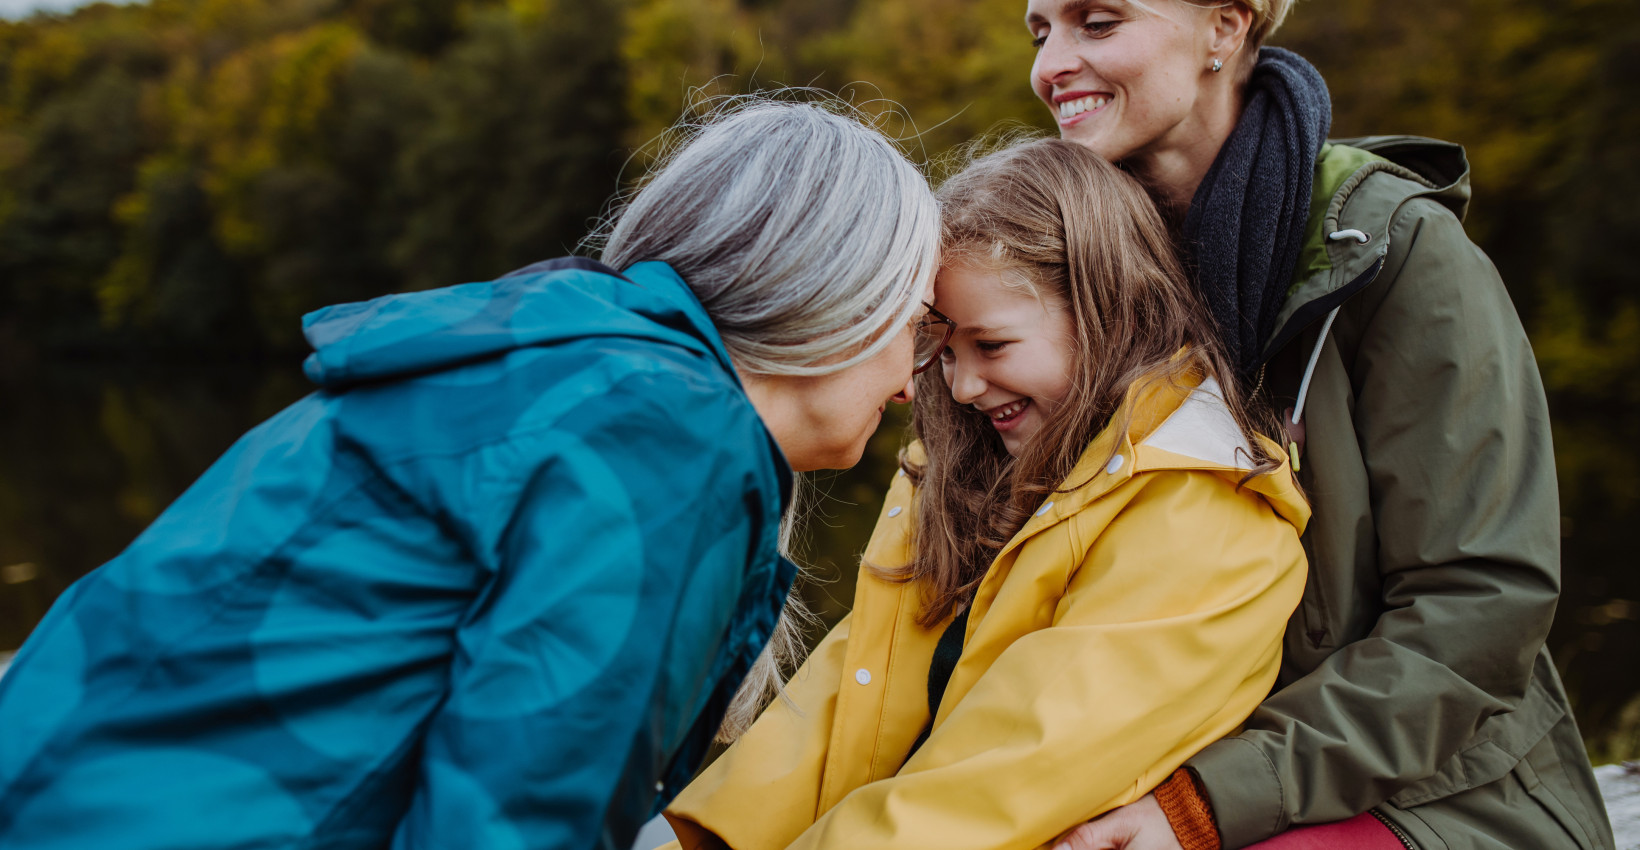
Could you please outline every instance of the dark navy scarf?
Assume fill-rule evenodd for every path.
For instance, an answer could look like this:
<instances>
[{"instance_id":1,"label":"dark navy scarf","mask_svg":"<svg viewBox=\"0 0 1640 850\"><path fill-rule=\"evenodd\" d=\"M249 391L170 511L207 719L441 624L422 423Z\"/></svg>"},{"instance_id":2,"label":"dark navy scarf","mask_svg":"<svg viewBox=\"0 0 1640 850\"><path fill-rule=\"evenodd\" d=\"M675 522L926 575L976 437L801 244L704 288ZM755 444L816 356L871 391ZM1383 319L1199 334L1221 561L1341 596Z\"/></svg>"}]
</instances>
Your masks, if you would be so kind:
<instances>
[{"instance_id":1,"label":"dark navy scarf","mask_svg":"<svg viewBox=\"0 0 1640 850\"><path fill-rule=\"evenodd\" d=\"M1314 67L1295 53L1279 48L1263 48L1248 85L1245 107L1236 127L1195 194L1184 223L1184 242L1197 284L1216 322L1227 355L1245 377L1258 368L1263 345L1275 331L1274 323L1289 289L1302 246L1309 213L1315 165L1331 124L1331 103L1324 79Z\"/></svg>"}]
</instances>

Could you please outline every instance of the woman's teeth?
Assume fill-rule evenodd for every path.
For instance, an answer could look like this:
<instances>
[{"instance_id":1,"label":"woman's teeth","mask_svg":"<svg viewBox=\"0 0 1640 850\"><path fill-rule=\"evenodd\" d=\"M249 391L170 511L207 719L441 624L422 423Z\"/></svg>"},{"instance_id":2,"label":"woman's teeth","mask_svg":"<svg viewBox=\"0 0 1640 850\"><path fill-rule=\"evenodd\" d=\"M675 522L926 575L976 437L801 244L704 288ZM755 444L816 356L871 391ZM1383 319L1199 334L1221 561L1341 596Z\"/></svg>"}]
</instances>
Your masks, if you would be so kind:
<instances>
[{"instance_id":1,"label":"woman's teeth","mask_svg":"<svg viewBox=\"0 0 1640 850\"><path fill-rule=\"evenodd\" d=\"M1065 120L1085 112L1103 107L1108 101L1106 97L1100 96L1089 96L1059 104L1059 116L1061 120Z\"/></svg>"},{"instance_id":2,"label":"woman's teeth","mask_svg":"<svg viewBox=\"0 0 1640 850\"><path fill-rule=\"evenodd\" d=\"M993 410L988 413L992 420L999 422L1011 419L1023 411L1030 403L1030 399L1022 399L1015 402Z\"/></svg>"}]
</instances>

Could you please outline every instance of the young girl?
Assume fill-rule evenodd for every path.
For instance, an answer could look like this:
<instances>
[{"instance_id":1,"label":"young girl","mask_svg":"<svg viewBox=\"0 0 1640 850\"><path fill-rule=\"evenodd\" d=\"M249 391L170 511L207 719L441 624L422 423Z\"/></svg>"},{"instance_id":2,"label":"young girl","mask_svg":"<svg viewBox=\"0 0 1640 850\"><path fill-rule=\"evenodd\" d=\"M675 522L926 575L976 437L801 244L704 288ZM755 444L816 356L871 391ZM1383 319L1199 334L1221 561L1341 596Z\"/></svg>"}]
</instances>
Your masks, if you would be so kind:
<instances>
[{"instance_id":1,"label":"young girl","mask_svg":"<svg viewBox=\"0 0 1640 850\"><path fill-rule=\"evenodd\" d=\"M1305 571L1299 535L1310 516L1279 447L1250 430L1238 390L1150 201L1135 182L1082 146L1041 139L982 158L941 188L944 253L924 349L946 346L916 395L915 433L864 558L852 613L824 640L787 690L727 753L687 788L667 813L684 848L1032 848L1094 816L1145 795L1197 750L1233 731L1267 693L1280 665L1282 632L1301 595Z\"/></svg>"}]
</instances>

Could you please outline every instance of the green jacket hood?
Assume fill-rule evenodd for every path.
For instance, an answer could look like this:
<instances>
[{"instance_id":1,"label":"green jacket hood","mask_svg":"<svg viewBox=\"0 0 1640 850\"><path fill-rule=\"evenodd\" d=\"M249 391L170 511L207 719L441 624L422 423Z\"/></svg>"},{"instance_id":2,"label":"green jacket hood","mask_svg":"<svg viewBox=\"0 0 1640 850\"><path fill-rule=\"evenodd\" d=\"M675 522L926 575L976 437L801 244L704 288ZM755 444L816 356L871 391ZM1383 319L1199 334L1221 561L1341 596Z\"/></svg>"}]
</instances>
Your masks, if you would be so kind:
<instances>
[{"instance_id":1,"label":"green jacket hood","mask_svg":"<svg viewBox=\"0 0 1640 850\"><path fill-rule=\"evenodd\" d=\"M1423 197L1445 206L1461 220L1470 201L1469 165L1461 145L1413 136L1376 136L1328 141L1318 158L1306 235L1289 293L1262 354L1266 361L1375 278L1389 252L1388 234L1392 221L1405 204Z\"/></svg>"},{"instance_id":2,"label":"green jacket hood","mask_svg":"<svg viewBox=\"0 0 1640 850\"><path fill-rule=\"evenodd\" d=\"M1466 214L1471 195L1470 182L1470 168L1463 146L1454 143L1415 136L1372 136L1349 139L1332 140L1323 151L1322 160L1326 159L1329 150L1351 148L1362 151L1413 173L1436 192L1430 196L1449 207L1461 220ZM1338 189L1346 188L1342 182Z\"/></svg>"}]
</instances>

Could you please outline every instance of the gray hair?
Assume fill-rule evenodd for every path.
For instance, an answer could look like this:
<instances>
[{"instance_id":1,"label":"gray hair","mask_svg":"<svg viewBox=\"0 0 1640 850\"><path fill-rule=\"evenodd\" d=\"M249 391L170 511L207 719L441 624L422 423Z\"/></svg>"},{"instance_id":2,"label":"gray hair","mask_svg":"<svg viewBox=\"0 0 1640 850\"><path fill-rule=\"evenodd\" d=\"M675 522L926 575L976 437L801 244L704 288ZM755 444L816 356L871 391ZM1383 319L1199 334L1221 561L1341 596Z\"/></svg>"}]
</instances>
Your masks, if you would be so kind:
<instances>
[{"instance_id":1,"label":"gray hair","mask_svg":"<svg viewBox=\"0 0 1640 850\"><path fill-rule=\"evenodd\" d=\"M647 179L591 240L603 244L602 261L620 270L647 259L667 262L681 275L705 307L738 369L761 375L819 375L839 371L877 355L894 340L890 330L908 323L938 265L938 209L924 177L860 110L833 97L793 103L756 94L719 100L704 120L681 123L671 131L670 148Z\"/></svg>"},{"instance_id":2,"label":"gray hair","mask_svg":"<svg viewBox=\"0 0 1640 850\"><path fill-rule=\"evenodd\" d=\"M583 244L601 250L602 261L618 270L649 259L668 262L699 298L739 370L762 375L821 375L839 371L880 354L917 311L921 295L938 268L940 233L938 207L925 179L863 111L839 99L804 90L788 90L776 96L746 95L709 101L704 119L679 122L663 140L663 152L649 176ZM783 678L803 660L805 627L817 621L793 589L770 639L727 708L717 740L731 742L749 727L773 695L784 697ZM779 546L788 555L807 491L799 477L795 504L783 519Z\"/></svg>"}]
</instances>

